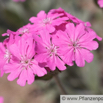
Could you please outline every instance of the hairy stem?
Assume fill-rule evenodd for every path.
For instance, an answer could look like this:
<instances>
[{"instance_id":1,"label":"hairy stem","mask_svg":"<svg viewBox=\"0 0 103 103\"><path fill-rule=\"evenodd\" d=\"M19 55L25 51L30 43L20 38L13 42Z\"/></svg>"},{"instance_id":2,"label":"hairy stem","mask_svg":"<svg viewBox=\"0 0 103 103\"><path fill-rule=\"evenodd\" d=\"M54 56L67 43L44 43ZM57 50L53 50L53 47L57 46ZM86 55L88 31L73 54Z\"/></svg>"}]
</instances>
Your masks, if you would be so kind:
<instances>
[{"instance_id":1,"label":"hairy stem","mask_svg":"<svg viewBox=\"0 0 103 103\"><path fill-rule=\"evenodd\" d=\"M58 75L54 75L54 77L55 81L59 88L62 94L66 95L67 94L61 83L59 78Z\"/></svg>"}]
</instances>

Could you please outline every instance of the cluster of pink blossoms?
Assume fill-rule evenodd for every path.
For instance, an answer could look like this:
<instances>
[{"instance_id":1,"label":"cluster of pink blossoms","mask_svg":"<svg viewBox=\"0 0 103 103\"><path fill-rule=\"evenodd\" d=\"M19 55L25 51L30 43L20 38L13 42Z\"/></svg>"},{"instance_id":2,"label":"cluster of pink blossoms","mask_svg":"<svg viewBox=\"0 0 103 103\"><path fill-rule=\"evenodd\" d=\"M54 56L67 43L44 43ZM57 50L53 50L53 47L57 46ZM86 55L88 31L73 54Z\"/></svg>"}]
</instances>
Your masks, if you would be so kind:
<instances>
[{"instance_id":1,"label":"cluster of pink blossoms","mask_svg":"<svg viewBox=\"0 0 103 103\"><path fill-rule=\"evenodd\" d=\"M103 0L98 0L98 4L102 9L103 7Z\"/></svg>"},{"instance_id":2,"label":"cluster of pink blossoms","mask_svg":"<svg viewBox=\"0 0 103 103\"><path fill-rule=\"evenodd\" d=\"M33 83L35 79L35 76L41 77L47 74L48 70L45 68L49 67L49 72L53 71L57 68L61 71L65 70L66 68L66 64L70 66L73 66L74 62L74 60L77 65L77 66L82 67L85 65L86 60L89 64L93 59L93 54L89 51L96 50L98 47L98 43L93 39L97 38L100 42L103 39L100 37L90 28L91 24L88 22L84 22L66 12L61 8L58 9L53 9L48 12L48 14L45 13L45 11L40 11L37 15L37 17L32 17L29 19L31 23L32 24L29 23L26 25L20 28L16 31L14 32L10 30L7 30L7 33L2 34L2 36L8 36L4 41L0 43L0 65L1 75L2 77L4 73L10 73L7 79L10 81L12 81L17 78L17 83L22 86L25 86L26 82L29 84Z\"/></svg>"}]
</instances>

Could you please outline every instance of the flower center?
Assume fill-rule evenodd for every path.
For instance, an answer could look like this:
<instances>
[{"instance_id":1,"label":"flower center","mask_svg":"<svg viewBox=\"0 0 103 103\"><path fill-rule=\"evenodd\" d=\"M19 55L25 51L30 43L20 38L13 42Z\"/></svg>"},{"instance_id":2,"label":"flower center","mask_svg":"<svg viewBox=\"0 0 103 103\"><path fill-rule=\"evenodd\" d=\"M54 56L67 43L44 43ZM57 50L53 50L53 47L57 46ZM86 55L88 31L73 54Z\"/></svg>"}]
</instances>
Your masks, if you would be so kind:
<instances>
[{"instance_id":1,"label":"flower center","mask_svg":"<svg viewBox=\"0 0 103 103\"><path fill-rule=\"evenodd\" d=\"M46 48L49 55L51 56L55 54L57 54L57 49L58 49L55 45L51 44L51 46Z\"/></svg>"},{"instance_id":2,"label":"flower center","mask_svg":"<svg viewBox=\"0 0 103 103\"><path fill-rule=\"evenodd\" d=\"M72 42L68 45L71 46L73 49L74 47L74 51L75 53L75 49L80 48L80 46L79 39L75 41L70 41Z\"/></svg>"},{"instance_id":3,"label":"flower center","mask_svg":"<svg viewBox=\"0 0 103 103\"><path fill-rule=\"evenodd\" d=\"M77 45L77 43L75 41L73 44L74 49Z\"/></svg>"},{"instance_id":4,"label":"flower center","mask_svg":"<svg viewBox=\"0 0 103 103\"><path fill-rule=\"evenodd\" d=\"M49 18L47 18L42 21L44 25L50 24L51 23L51 19Z\"/></svg>"},{"instance_id":5,"label":"flower center","mask_svg":"<svg viewBox=\"0 0 103 103\"><path fill-rule=\"evenodd\" d=\"M9 59L10 59L10 55L11 55L9 51L9 50L6 49L5 53L4 58Z\"/></svg>"},{"instance_id":6,"label":"flower center","mask_svg":"<svg viewBox=\"0 0 103 103\"><path fill-rule=\"evenodd\" d=\"M26 59L25 64L28 64L29 61L27 60Z\"/></svg>"},{"instance_id":7,"label":"flower center","mask_svg":"<svg viewBox=\"0 0 103 103\"><path fill-rule=\"evenodd\" d=\"M29 29L27 28L21 28L23 29L19 30L19 33L24 34L25 33L29 33Z\"/></svg>"},{"instance_id":8,"label":"flower center","mask_svg":"<svg viewBox=\"0 0 103 103\"><path fill-rule=\"evenodd\" d=\"M21 56L21 60L22 58L21 62L23 69L26 69L32 65L31 60L32 59L28 59L25 57L24 59L23 56Z\"/></svg>"}]
</instances>

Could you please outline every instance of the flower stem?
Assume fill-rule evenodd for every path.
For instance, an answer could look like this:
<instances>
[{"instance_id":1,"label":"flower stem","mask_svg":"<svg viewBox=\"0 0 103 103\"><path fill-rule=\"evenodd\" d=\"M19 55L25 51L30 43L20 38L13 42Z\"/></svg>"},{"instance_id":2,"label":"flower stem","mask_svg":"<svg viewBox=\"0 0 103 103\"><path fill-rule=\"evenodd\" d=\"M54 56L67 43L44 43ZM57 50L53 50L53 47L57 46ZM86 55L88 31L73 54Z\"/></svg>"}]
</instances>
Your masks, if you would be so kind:
<instances>
[{"instance_id":1,"label":"flower stem","mask_svg":"<svg viewBox=\"0 0 103 103\"><path fill-rule=\"evenodd\" d=\"M60 80L58 76L59 75L54 75L54 77L55 81L59 88L61 92L61 93L66 95L67 94L65 90L60 82Z\"/></svg>"}]
</instances>

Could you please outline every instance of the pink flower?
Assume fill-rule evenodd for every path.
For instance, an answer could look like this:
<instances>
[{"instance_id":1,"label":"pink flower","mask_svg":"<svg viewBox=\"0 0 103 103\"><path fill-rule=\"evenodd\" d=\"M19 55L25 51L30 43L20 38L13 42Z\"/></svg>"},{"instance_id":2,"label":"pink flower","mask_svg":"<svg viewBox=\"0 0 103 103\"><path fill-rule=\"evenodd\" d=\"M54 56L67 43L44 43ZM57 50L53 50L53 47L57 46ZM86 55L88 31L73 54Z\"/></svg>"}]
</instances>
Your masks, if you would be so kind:
<instances>
[{"instance_id":1,"label":"pink flower","mask_svg":"<svg viewBox=\"0 0 103 103\"><path fill-rule=\"evenodd\" d=\"M6 48L10 46L8 45L10 45L19 40L20 38L20 36L16 33L18 32L14 32L8 29L7 32L8 33L3 33L2 36L9 36L3 41L3 45L4 44Z\"/></svg>"},{"instance_id":2,"label":"pink flower","mask_svg":"<svg viewBox=\"0 0 103 103\"><path fill-rule=\"evenodd\" d=\"M12 0L15 2L25 2L27 0Z\"/></svg>"},{"instance_id":3,"label":"pink flower","mask_svg":"<svg viewBox=\"0 0 103 103\"><path fill-rule=\"evenodd\" d=\"M8 80L11 81L15 79L16 78L18 78L17 83L22 86L25 86L26 80L28 84L32 84L34 81L35 74L36 75L40 77L43 76L47 73L45 69L44 68L39 66L37 60L36 62L34 55L35 57L35 43L33 39L32 38L28 38L26 41L24 38L21 38L19 41L13 44L9 47L10 49L10 51L13 57L11 62L8 64L4 66L5 73L10 73L8 77Z\"/></svg>"},{"instance_id":4,"label":"pink flower","mask_svg":"<svg viewBox=\"0 0 103 103\"><path fill-rule=\"evenodd\" d=\"M68 19L67 24L69 22L73 22L77 24L82 23L83 23L83 21L74 16L69 13L68 13L64 10L61 8L57 8L59 9L53 9L49 11L53 14L58 13L58 14L62 14L62 17L67 17L68 18L67 21Z\"/></svg>"},{"instance_id":5,"label":"pink flower","mask_svg":"<svg viewBox=\"0 0 103 103\"><path fill-rule=\"evenodd\" d=\"M0 72L1 70L0 76L3 76L4 72L4 65L8 64L11 60L12 56L11 52L10 54L9 46L16 42L21 38L17 36L16 33L17 32L13 32L9 30L6 31L8 32L1 35L5 36L8 35L9 37L4 40L2 44L0 41Z\"/></svg>"},{"instance_id":6,"label":"pink flower","mask_svg":"<svg viewBox=\"0 0 103 103\"><path fill-rule=\"evenodd\" d=\"M31 17L29 20L32 22L30 23L34 23L33 26L34 29L37 30L42 30L40 29L45 30L46 30L50 33L51 33L55 31L55 27L56 25L60 25L60 24L65 22L65 20L69 19L65 17L60 17L62 14L63 13L59 14L58 13L52 14L50 11L47 15L45 12L46 11L40 11L37 15L37 17Z\"/></svg>"},{"instance_id":7,"label":"pink flower","mask_svg":"<svg viewBox=\"0 0 103 103\"><path fill-rule=\"evenodd\" d=\"M98 0L98 4L102 9L103 7L103 0Z\"/></svg>"},{"instance_id":8,"label":"pink flower","mask_svg":"<svg viewBox=\"0 0 103 103\"><path fill-rule=\"evenodd\" d=\"M0 96L0 103L3 103L4 102L4 98Z\"/></svg>"},{"instance_id":9,"label":"pink flower","mask_svg":"<svg viewBox=\"0 0 103 103\"><path fill-rule=\"evenodd\" d=\"M7 32L8 33L3 33L2 36L8 36L12 33L14 32L8 29Z\"/></svg>"},{"instance_id":10,"label":"pink flower","mask_svg":"<svg viewBox=\"0 0 103 103\"><path fill-rule=\"evenodd\" d=\"M11 58L11 54L9 50L8 51L8 47L7 49L3 44L4 43L0 43L0 72L1 70L0 76L2 77L4 73L4 72L3 68L6 63L10 63L9 62Z\"/></svg>"},{"instance_id":11,"label":"pink flower","mask_svg":"<svg viewBox=\"0 0 103 103\"><path fill-rule=\"evenodd\" d=\"M59 70L65 70L66 69L65 64L61 59L59 55L58 47L59 49L59 47L53 44L52 39L50 36L50 34L46 31L41 31L40 34L40 38L38 35L34 35L34 38L37 42L37 55L35 57L36 60L41 63L46 62L47 63L47 67L51 68L49 69L53 71L56 69L57 66Z\"/></svg>"},{"instance_id":12,"label":"pink flower","mask_svg":"<svg viewBox=\"0 0 103 103\"><path fill-rule=\"evenodd\" d=\"M85 25L85 28L86 32L94 32L94 34L95 34L97 39L100 41L103 39L97 35L95 31L90 28L91 26L90 22L87 22L83 25Z\"/></svg>"},{"instance_id":13,"label":"pink flower","mask_svg":"<svg viewBox=\"0 0 103 103\"><path fill-rule=\"evenodd\" d=\"M9 81L11 81L17 78L17 83L22 86L25 86L26 82L29 84L33 83L35 79L35 76L41 77L48 73L49 72L53 71L57 68L61 71L62 71L66 69L66 64L70 66L73 66L73 62L75 61L77 65L77 66L82 67L85 65L86 60L89 64L93 59L93 55L90 51L95 50L98 48L98 43L94 40L95 38L99 40L100 41L103 39L97 35L91 28L90 29L91 25L89 22L84 22L81 20L66 12L61 8L57 9L54 9L50 10L47 15L43 10L38 13L36 17L31 17L30 20L32 24L28 23L28 24L21 27L15 32L7 29L7 33L2 34L2 36L8 36L3 42L2 44L0 41L0 76L3 76L4 73L10 73L8 77L7 77ZM13 0L17 2L20 0ZM22 2L26 0L22 0Z\"/></svg>"},{"instance_id":14,"label":"pink flower","mask_svg":"<svg viewBox=\"0 0 103 103\"><path fill-rule=\"evenodd\" d=\"M69 63L72 63L70 62L75 61L77 65L77 66L82 67L85 65L85 59L89 64L93 59L93 54L89 51L94 50L96 50L98 47L98 43L92 39L95 39L96 38L96 34L92 31L88 32L85 31L85 26L81 23L75 27L73 23L70 23L66 25L66 32L60 31L57 32L57 37L53 40L55 41L55 45L58 45L60 48L59 49L64 57L62 58L65 62L66 63L69 65Z\"/></svg>"},{"instance_id":15,"label":"pink flower","mask_svg":"<svg viewBox=\"0 0 103 103\"><path fill-rule=\"evenodd\" d=\"M17 35L21 36L23 38L27 39L31 37L32 37L33 32L34 34L34 29L30 28L33 26L29 23L28 24L20 28L16 31Z\"/></svg>"}]
</instances>

